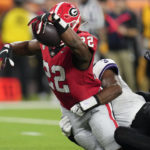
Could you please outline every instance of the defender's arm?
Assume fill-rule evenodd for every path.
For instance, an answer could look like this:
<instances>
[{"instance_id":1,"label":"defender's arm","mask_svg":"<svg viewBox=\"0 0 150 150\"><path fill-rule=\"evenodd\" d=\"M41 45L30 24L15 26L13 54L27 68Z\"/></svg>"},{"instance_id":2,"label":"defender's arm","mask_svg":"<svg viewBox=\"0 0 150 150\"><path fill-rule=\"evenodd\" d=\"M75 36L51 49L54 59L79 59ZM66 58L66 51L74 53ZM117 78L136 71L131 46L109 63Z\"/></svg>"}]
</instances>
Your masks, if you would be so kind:
<instances>
[{"instance_id":1,"label":"defender's arm","mask_svg":"<svg viewBox=\"0 0 150 150\"><path fill-rule=\"evenodd\" d=\"M83 116L85 112L86 112L95 107L100 105L109 103L110 102L114 99L118 97L122 93L122 89L119 82L118 76L111 70L105 70L103 74L101 79L102 81L102 87L103 89L95 95L89 98L74 105L71 109L72 112L80 116Z\"/></svg>"},{"instance_id":2,"label":"defender's arm","mask_svg":"<svg viewBox=\"0 0 150 150\"><path fill-rule=\"evenodd\" d=\"M101 81L102 81L102 86L103 90L96 94L97 99L99 100L101 104L106 104L108 103L117 97L122 93L122 88L121 88L119 80L117 75L111 70L106 70L103 74Z\"/></svg>"}]
</instances>

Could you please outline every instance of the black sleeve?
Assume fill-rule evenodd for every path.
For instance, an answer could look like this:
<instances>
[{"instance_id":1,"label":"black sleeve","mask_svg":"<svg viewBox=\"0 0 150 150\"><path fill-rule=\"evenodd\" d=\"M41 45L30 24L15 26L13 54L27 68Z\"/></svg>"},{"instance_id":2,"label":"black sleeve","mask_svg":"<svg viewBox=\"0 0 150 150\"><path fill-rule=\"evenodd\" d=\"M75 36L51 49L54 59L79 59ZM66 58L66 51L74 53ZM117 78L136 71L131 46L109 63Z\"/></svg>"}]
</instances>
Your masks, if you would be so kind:
<instances>
[{"instance_id":1,"label":"black sleeve","mask_svg":"<svg viewBox=\"0 0 150 150\"><path fill-rule=\"evenodd\" d=\"M115 138L116 142L122 146L123 150L150 150L150 137L145 135L141 133L137 130L129 127L118 127L115 132Z\"/></svg>"},{"instance_id":2,"label":"black sleeve","mask_svg":"<svg viewBox=\"0 0 150 150\"><path fill-rule=\"evenodd\" d=\"M142 96L143 96L146 101L146 102L150 102L150 93L146 92L139 91L135 93Z\"/></svg>"}]
</instances>

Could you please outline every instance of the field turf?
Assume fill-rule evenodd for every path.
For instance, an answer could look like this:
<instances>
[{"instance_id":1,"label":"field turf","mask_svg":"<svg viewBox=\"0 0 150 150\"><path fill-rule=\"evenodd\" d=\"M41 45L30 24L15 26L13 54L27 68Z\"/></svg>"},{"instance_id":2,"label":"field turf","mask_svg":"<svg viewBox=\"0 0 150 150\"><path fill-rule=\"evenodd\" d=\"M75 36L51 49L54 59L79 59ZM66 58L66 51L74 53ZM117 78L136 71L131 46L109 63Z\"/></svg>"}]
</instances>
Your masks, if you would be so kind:
<instances>
[{"instance_id":1,"label":"field turf","mask_svg":"<svg viewBox=\"0 0 150 150\"><path fill-rule=\"evenodd\" d=\"M44 109L0 109L0 150L84 150L82 149L71 142L62 134L60 129L58 125L58 122L61 116L59 109L51 109L45 108L47 109L42 108Z\"/></svg>"}]
</instances>

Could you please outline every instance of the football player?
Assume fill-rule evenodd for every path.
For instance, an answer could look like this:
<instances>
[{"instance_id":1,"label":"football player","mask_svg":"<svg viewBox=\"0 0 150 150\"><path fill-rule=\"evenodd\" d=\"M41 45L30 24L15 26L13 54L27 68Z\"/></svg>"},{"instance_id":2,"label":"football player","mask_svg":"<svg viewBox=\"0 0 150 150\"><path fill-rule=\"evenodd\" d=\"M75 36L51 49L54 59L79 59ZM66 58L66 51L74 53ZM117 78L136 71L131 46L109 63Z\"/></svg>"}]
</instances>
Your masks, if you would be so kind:
<instances>
[{"instance_id":1,"label":"football player","mask_svg":"<svg viewBox=\"0 0 150 150\"><path fill-rule=\"evenodd\" d=\"M33 55L37 53L42 52L43 60L43 66L48 79L49 85L53 91L60 102L62 108L62 112L65 117L67 115L74 125L73 128L74 137L82 147L88 150L116 150L121 147L115 142L113 137L115 129L118 126L113 117L110 110L111 109L109 105L100 105L107 103L120 95L122 91L117 76L116 78L115 73L110 70L105 71L103 75L103 83L95 77L93 73L93 60L97 45L97 39L93 36L87 32L79 31L79 28L81 19L79 10L74 5L65 2L61 2L52 8L49 13L44 13L43 15L33 19L30 23L33 23L36 19L40 19L38 26L37 34L44 31L42 30L47 22L51 22L55 26L60 37L62 41L61 45L57 46L56 48L52 48L44 45L36 40L12 43L4 45L4 46L0 52L0 59L2 62L1 68L5 67L7 60L13 67L14 65L12 58L12 55ZM78 110L78 106L82 106L82 111ZM91 145L89 141L94 141ZM102 85L103 90L99 89ZM86 102L82 101L86 99ZM84 112L88 112L85 115ZM106 125L104 126L104 122Z\"/></svg>"},{"instance_id":2,"label":"football player","mask_svg":"<svg viewBox=\"0 0 150 150\"><path fill-rule=\"evenodd\" d=\"M96 63L94 67L94 73L98 79L99 78L102 82L103 80L103 73L104 75L106 70L112 70L118 77L120 79L120 83L123 91L121 95L113 100L110 104L112 105L112 110L114 114L115 118L119 125L120 126L125 126L123 127L119 127L116 129L115 136L116 141L122 146L124 150L148 150L150 149L150 145L148 141L150 140L150 133L149 129L150 123L150 93L148 93L138 92L138 94L134 93L122 79L118 72L118 70L117 66L113 60L107 59L103 59ZM60 126L67 137L69 134L69 138L73 139L73 135L71 133L71 129L73 125L67 116L65 116L60 122ZM81 106L77 106L78 110L82 111L82 110ZM78 112L74 113L78 114ZM104 125L106 125L105 122ZM148 101L147 103L145 102Z\"/></svg>"}]
</instances>

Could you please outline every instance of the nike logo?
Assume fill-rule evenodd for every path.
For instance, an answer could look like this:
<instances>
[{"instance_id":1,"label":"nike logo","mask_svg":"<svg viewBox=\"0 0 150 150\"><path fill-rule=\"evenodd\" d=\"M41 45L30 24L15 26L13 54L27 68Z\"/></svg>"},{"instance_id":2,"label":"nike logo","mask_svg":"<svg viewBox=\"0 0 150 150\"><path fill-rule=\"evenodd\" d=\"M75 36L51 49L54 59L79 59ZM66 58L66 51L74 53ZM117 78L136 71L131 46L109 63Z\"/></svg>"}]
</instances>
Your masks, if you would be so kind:
<instances>
[{"instance_id":1,"label":"nike logo","mask_svg":"<svg viewBox=\"0 0 150 150\"><path fill-rule=\"evenodd\" d=\"M8 53L8 50L4 50L0 52L0 55L5 52Z\"/></svg>"}]
</instances>

